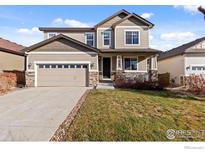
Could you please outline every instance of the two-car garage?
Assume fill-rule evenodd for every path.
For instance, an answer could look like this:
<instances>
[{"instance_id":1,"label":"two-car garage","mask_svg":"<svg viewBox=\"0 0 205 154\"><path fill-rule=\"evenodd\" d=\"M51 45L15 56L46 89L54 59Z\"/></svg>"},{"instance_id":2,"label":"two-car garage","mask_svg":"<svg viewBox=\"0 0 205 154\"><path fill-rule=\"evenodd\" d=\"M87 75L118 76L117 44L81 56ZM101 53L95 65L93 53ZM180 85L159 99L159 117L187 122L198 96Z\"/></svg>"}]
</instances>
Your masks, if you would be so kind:
<instances>
[{"instance_id":1,"label":"two-car garage","mask_svg":"<svg viewBox=\"0 0 205 154\"><path fill-rule=\"evenodd\" d=\"M88 86L88 64L69 64L63 63L61 64L49 63L45 64L37 64L36 66L37 68L36 86L40 87L43 86L49 87L50 86L62 86L66 87L73 86L80 86L78 87L84 86Z\"/></svg>"},{"instance_id":2,"label":"two-car garage","mask_svg":"<svg viewBox=\"0 0 205 154\"><path fill-rule=\"evenodd\" d=\"M91 86L96 80L97 82L97 77L96 72L98 72L98 56L99 50L86 44L62 34L53 37L33 45L26 49L26 61L27 65L26 70L26 86L45 87L80 87Z\"/></svg>"}]
</instances>

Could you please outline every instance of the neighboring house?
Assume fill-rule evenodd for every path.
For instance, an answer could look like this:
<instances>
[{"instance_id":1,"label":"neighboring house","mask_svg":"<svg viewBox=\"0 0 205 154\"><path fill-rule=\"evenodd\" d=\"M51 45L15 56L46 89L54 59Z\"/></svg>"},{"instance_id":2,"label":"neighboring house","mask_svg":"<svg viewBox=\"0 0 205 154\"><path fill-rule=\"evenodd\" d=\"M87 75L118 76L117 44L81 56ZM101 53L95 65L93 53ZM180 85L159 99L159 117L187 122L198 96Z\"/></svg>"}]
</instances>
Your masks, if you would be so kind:
<instances>
[{"instance_id":1,"label":"neighboring house","mask_svg":"<svg viewBox=\"0 0 205 154\"><path fill-rule=\"evenodd\" d=\"M24 71L25 69L25 58L24 54L21 50L25 48L24 46L17 44L13 42L11 42L2 38L0 38L0 71L5 71L3 70L10 71L16 70L19 71Z\"/></svg>"},{"instance_id":2,"label":"neighboring house","mask_svg":"<svg viewBox=\"0 0 205 154\"><path fill-rule=\"evenodd\" d=\"M44 32L44 41L31 46L25 49L27 57L27 63L26 74L27 86L91 86L95 85L100 81L106 80L107 81L113 81L116 75L127 77L132 79L136 78L142 80L150 80L155 78L157 73L157 55L159 51L154 49L149 48L149 31L154 25L145 19L133 13L130 13L125 10L121 10L91 28L38 28Z\"/></svg>"},{"instance_id":3,"label":"neighboring house","mask_svg":"<svg viewBox=\"0 0 205 154\"><path fill-rule=\"evenodd\" d=\"M159 73L165 73L169 71L172 82L177 85L182 85L183 83L183 78L184 76L188 76L192 74L198 75L201 74L205 74L205 37L203 37L191 42L175 48L168 51L160 54L158 60L158 69Z\"/></svg>"}]
</instances>

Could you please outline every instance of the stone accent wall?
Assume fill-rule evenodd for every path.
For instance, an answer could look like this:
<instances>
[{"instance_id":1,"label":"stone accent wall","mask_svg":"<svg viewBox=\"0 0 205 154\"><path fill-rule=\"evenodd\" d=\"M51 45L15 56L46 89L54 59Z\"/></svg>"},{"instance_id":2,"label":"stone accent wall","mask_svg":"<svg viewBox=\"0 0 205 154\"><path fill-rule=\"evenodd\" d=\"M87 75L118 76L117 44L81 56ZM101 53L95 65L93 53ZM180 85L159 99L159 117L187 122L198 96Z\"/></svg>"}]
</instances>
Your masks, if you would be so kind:
<instances>
[{"instance_id":1,"label":"stone accent wall","mask_svg":"<svg viewBox=\"0 0 205 154\"><path fill-rule=\"evenodd\" d=\"M35 81L34 82L35 78L35 73L33 72L26 72L25 74L26 82L26 86L29 87L34 87L34 83Z\"/></svg>"},{"instance_id":2,"label":"stone accent wall","mask_svg":"<svg viewBox=\"0 0 205 154\"><path fill-rule=\"evenodd\" d=\"M128 80L136 80L144 82L144 81L148 80L148 73L144 72L118 72L120 71L116 72L116 76L120 76L125 79Z\"/></svg>"},{"instance_id":3,"label":"stone accent wall","mask_svg":"<svg viewBox=\"0 0 205 154\"><path fill-rule=\"evenodd\" d=\"M97 72L89 72L89 86L94 86L92 87L96 86L99 79L99 73Z\"/></svg>"},{"instance_id":4,"label":"stone accent wall","mask_svg":"<svg viewBox=\"0 0 205 154\"><path fill-rule=\"evenodd\" d=\"M154 81L152 82L158 81L158 71L156 70L149 70L149 81Z\"/></svg>"}]
</instances>

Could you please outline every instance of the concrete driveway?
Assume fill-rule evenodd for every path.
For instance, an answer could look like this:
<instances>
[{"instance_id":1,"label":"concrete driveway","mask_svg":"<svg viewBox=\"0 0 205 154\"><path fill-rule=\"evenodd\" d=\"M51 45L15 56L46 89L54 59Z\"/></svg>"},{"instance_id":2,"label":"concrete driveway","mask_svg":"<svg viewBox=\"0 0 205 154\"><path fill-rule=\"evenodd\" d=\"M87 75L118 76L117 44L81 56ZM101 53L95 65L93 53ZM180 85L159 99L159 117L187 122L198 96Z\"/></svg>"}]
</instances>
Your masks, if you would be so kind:
<instances>
[{"instance_id":1,"label":"concrete driveway","mask_svg":"<svg viewBox=\"0 0 205 154\"><path fill-rule=\"evenodd\" d=\"M85 87L40 87L38 88L31 88L19 90L3 96L0 96L0 141L48 141L55 132L60 124L62 123L76 104L82 95L83 95L87 88Z\"/></svg>"}]
</instances>

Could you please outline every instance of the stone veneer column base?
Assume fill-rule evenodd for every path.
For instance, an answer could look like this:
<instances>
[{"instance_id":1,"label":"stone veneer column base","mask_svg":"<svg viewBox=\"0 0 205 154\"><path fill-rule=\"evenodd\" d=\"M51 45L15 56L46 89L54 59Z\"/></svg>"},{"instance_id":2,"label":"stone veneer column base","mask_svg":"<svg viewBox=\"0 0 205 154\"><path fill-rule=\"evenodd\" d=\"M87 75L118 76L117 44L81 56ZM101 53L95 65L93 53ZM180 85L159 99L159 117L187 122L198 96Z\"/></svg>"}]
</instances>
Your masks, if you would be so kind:
<instances>
[{"instance_id":1,"label":"stone veneer column base","mask_svg":"<svg viewBox=\"0 0 205 154\"><path fill-rule=\"evenodd\" d=\"M143 82L148 80L149 76L148 78L148 73L146 72L124 72L118 71L117 73L116 71L116 75L117 79L118 77L122 78L126 80L134 80L137 81L135 80L142 81Z\"/></svg>"},{"instance_id":2,"label":"stone veneer column base","mask_svg":"<svg viewBox=\"0 0 205 154\"><path fill-rule=\"evenodd\" d=\"M97 83L99 79L99 72L89 72L89 86L94 86L92 87L97 86Z\"/></svg>"},{"instance_id":3,"label":"stone veneer column base","mask_svg":"<svg viewBox=\"0 0 205 154\"><path fill-rule=\"evenodd\" d=\"M26 82L26 86L29 87L34 87L35 77L35 72L26 72L25 74Z\"/></svg>"},{"instance_id":4,"label":"stone veneer column base","mask_svg":"<svg viewBox=\"0 0 205 154\"><path fill-rule=\"evenodd\" d=\"M158 71L156 70L149 70L149 81L155 82L158 81Z\"/></svg>"}]
</instances>

